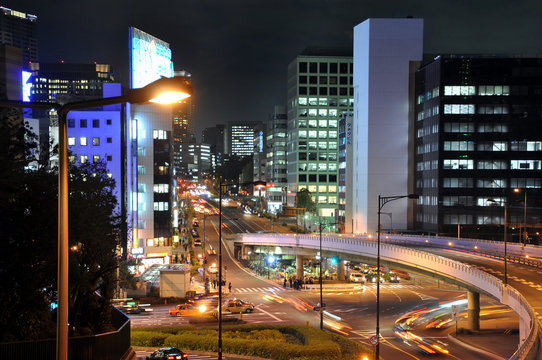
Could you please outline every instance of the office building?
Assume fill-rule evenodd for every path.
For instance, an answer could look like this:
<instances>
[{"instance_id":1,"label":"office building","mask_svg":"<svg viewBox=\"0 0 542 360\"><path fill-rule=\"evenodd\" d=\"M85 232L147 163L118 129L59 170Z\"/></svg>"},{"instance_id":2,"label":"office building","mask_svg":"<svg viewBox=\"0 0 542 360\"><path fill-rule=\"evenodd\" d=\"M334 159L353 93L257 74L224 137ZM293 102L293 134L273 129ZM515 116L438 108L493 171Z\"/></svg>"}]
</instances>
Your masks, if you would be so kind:
<instances>
[{"instance_id":1,"label":"office building","mask_svg":"<svg viewBox=\"0 0 542 360\"><path fill-rule=\"evenodd\" d=\"M103 97L104 91L103 83L111 83L115 81L111 66L106 64L72 64L60 62L56 63L35 63L30 64L31 75L28 81L31 85L30 92L30 100L38 102L54 102L63 103ZM40 120L40 135L43 151L42 155L44 160L48 159L51 166L55 166L58 162L56 155L49 157L50 149L49 144L52 143L54 148L58 142L58 116L55 110L32 109L32 117Z\"/></svg>"},{"instance_id":2,"label":"office building","mask_svg":"<svg viewBox=\"0 0 542 360\"><path fill-rule=\"evenodd\" d=\"M254 147L254 133L256 128L259 124L255 122L236 122L228 122L228 148L226 151L227 154L241 157L253 155Z\"/></svg>"},{"instance_id":3,"label":"office building","mask_svg":"<svg viewBox=\"0 0 542 360\"><path fill-rule=\"evenodd\" d=\"M502 240L505 204L508 212L507 220L509 240L519 241L523 232L523 240L537 240L540 228L536 226L542 222L542 176L542 126L540 105L542 101L542 58L487 57L481 56L438 56L416 72L415 137L415 163L412 168L415 178L415 191L421 196L417 203L416 226L421 231L446 235L478 238L482 237Z\"/></svg>"},{"instance_id":4,"label":"office building","mask_svg":"<svg viewBox=\"0 0 542 360\"><path fill-rule=\"evenodd\" d=\"M343 112L339 120L339 145L338 202L338 216L337 218L338 226L341 232L352 233L353 224L352 217L352 211L353 177L352 165L353 161L353 143L355 140L353 136L353 112ZM345 221L348 217L349 221Z\"/></svg>"},{"instance_id":5,"label":"office building","mask_svg":"<svg viewBox=\"0 0 542 360\"><path fill-rule=\"evenodd\" d=\"M228 143L227 138L227 131L225 125L220 124L213 127L203 129L202 134L202 142L210 145L211 159L211 166L213 173L220 166L223 164L225 152Z\"/></svg>"},{"instance_id":6,"label":"office building","mask_svg":"<svg viewBox=\"0 0 542 360\"><path fill-rule=\"evenodd\" d=\"M188 151L189 145L194 144L196 140L195 137L193 125L193 112L194 108L192 99L188 98L183 102L172 105L173 119L173 164L176 176L188 176L188 170L189 156ZM191 75L185 71L176 71L174 76L186 76L191 82Z\"/></svg>"},{"instance_id":7,"label":"office building","mask_svg":"<svg viewBox=\"0 0 542 360\"><path fill-rule=\"evenodd\" d=\"M355 103L353 125L354 146L353 151L353 218L346 218L346 224L353 221L354 233L369 233L377 231L378 196L395 196L406 195L414 190L412 177L409 179L409 166L413 161L409 156L409 150L413 145L412 129L409 125L409 112L413 111L414 97L413 81L415 72L422 58L423 46L423 19L368 19L354 28L354 74ZM393 213L393 228L404 230L408 228L409 219L413 222L413 203L404 199L388 203L383 211Z\"/></svg>"},{"instance_id":8,"label":"office building","mask_svg":"<svg viewBox=\"0 0 542 360\"><path fill-rule=\"evenodd\" d=\"M287 160L288 200L289 206L296 206L296 195L299 190L308 189L316 202L319 216L325 217L329 221L335 222L338 208L337 196L338 174L338 121L340 112L353 110L353 100L352 73L353 61L351 48L307 48L288 65L288 81L287 104L288 123Z\"/></svg>"},{"instance_id":9,"label":"office building","mask_svg":"<svg viewBox=\"0 0 542 360\"><path fill-rule=\"evenodd\" d=\"M267 193L267 211L273 214L281 213L282 207L286 202L286 194L288 182L287 179L286 151L287 147L287 116L285 106L275 105L273 110L267 123L266 142L266 149L265 153L266 157L265 178L267 185L266 191Z\"/></svg>"},{"instance_id":10,"label":"office building","mask_svg":"<svg viewBox=\"0 0 542 360\"><path fill-rule=\"evenodd\" d=\"M14 10L4 7L0 7L0 44L8 45L20 48L22 51L22 62L24 71L29 69L29 64L38 62L38 41L37 20L37 16Z\"/></svg>"},{"instance_id":11,"label":"office building","mask_svg":"<svg viewBox=\"0 0 542 360\"><path fill-rule=\"evenodd\" d=\"M72 111L67 116L67 143L69 154L69 161L78 165L89 162L104 162L108 171L108 175L115 180L116 186L113 193L117 198L117 213L123 211L125 184L123 170L123 141L121 127L122 127L123 105L119 104L103 107L99 109ZM121 85L117 83L103 84L103 97L121 96Z\"/></svg>"},{"instance_id":12,"label":"office building","mask_svg":"<svg viewBox=\"0 0 542 360\"><path fill-rule=\"evenodd\" d=\"M197 183L203 180L204 176L210 172L211 168L211 158L210 145L205 143L199 144L194 143L188 145L188 170L187 179Z\"/></svg>"},{"instance_id":13,"label":"office building","mask_svg":"<svg viewBox=\"0 0 542 360\"><path fill-rule=\"evenodd\" d=\"M170 263L172 255L173 207L173 120L172 106L150 104L144 105L131 105L127 104L127 165L128 171L127 182L129 225L132 229L128 239L128 246L130 254L146 266L155 263ZM130 88L140 88L162 77L170 77L174 75L169 44L138 29L130 27Z\"/></svg>"}]
</instances>

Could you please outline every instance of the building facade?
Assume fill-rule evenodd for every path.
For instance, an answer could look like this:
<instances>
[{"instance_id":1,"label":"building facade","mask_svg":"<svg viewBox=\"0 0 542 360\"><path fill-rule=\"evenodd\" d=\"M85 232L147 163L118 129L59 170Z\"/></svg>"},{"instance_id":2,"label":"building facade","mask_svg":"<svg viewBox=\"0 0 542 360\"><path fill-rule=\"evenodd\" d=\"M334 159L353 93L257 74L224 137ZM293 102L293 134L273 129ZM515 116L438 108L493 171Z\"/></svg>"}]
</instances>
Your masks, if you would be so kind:
<instances>
[{"instance_id":1,"label":"building facade","mask_svg":"<svg viewBox=\"0 0 542 360\"><path fill-rule=\"evenodd\" d=\"M339 228L343 233L352 233L353 226L352 215L352 210L353 178L352 164L353 162L353 144L355 140L353 136L353 114L350 112L343 112L339 120L339 168L338 191L338 217L337 217ZM349 221L345 221L348 217Z\"/></svg>"},{"instance_id":2,"label":"building facade","mask_svg":"<svg viewBox=\"0 0 542 360\"><path fill-rule=\"evenodd\" d=\"M353 222L355 233L369 233L377 231L378 224L377 217L379 209L378 196L400 196L409 194L414 190L408 169L413 160L408 156L413 145L412 129L409 124L414 102L413 78L422 58L423 48L423 19L406 19L368 19L354 28L354 86L355 90L354 127L353 131L355 139L353 151L353 219L346 218L346 222ZM409 228L409 223L413 223L413 211L412 202L402 199L388 203L383 211L392 213L394 228L403 230Z\"/></svg>"},{"instance_id":3,"label":"building facade","mask_svg":"<svg viewBox=\"0 0 542 360\"><path fill-rule=\"evenodd\" d=\"M353 66L352 49L332 48L307 48L288 65L287 113L288 117L287 160L288 202L289 206L296 206L296 195L299 190L308 189L317 205L317 216L325 217L329 221L336 221L338 206L338 122L341 111L353 111L353 84L352 74Z\"/></svg>"},{"instance_id":4,"label":"building facade","mask_svg":"<svg viewBox=\"0 0 542 360\"><path fill-rule=\"evenodd\" d=\"M173 164L175 171L175 176L188 176L188 169L189 157L188 150L190 145L194 145L196 141L194 132L193 115L194 108L192 99L188 98L183 102L172 105L173 121ZM184 76L191 81L191 75L185 71L176 71L174 76Z\"/></svg>"},{"instance_id":5,"label":"building facade","mask_svg":"<svg viewBox=\"0 0 542 360\"><path fill-rule=\"evenodd\" d=\"M24 70L28 70L31 63L38 62L38 39L37 16L14 10L4 7L0 7L0 44L9 45L22 49L22 61Z\"/></svg>"},{"instance_id":6,"label":"building facade","mask_svg":"<svg viewBox=\"0 0 542 360\"><path fill-rule=\"evenodd\" d=\"M266 140L266 158L265 177L267 184L266 194L267 196L267 211L274 214L282 212L282 207L286 202L286 193L288 184L287 175L286 155L287 143L287 115L285 106L275 105L273 111L267 123Z\"/></svg>"},{"instance_id":7,"label":"building facade","mask_svg":"<svg viewBox=\"0 0 542 360\"><path fill-rule=\"evenodd\" d=\"M505 58L474 56L439 56L416 72L415 162L414 168L416 192L421 195L417 205L416 228L427 232L456 236L502 239L505 205L508 213L507 221L509 240L538 240L540 230L536 225L542 222L541 206L542 182L542 125L540 121L542 97L542 58Z\"/></svg>"},{"instance_id":8,"label":"building facade","mask_svg":"<svg viewBox=\"0 0 542 360\"><path fill-rule=\"evenodd\" d=\"M260 124L255 122L228 122L228 148L226 151L227 154L241 157L253 155L254 147L254 133L256 129Z\"/></svg>"}]
</instances>

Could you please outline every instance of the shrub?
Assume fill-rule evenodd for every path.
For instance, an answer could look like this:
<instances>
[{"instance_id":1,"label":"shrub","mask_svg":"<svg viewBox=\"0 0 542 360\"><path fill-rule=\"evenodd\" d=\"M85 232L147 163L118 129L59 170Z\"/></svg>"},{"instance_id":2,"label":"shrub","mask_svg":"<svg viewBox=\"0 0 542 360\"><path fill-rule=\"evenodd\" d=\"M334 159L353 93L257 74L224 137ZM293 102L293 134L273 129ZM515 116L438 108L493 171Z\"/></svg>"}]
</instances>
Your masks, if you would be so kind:
<instances>
[{"instance_id":1,"label":"shrub","mask_svg":"<svg viewBox=\"0 0 542 360\"><path fill-rule=\"evenodd\" d=\"M303 360L307 359L320 360L332 359L337 360L347 360L359 358L362 353L369 353L368 349L340 335L304 326L283 326L249 325L227 327L223 334L223 352L228 353L262 357L280 360ZM132 331L132 345L147 346L171 346L184 349L217 352L218 334L216 328L204 328L198 329L170 326L171 327L150 328Z\"/></svg>"}]
</instances>

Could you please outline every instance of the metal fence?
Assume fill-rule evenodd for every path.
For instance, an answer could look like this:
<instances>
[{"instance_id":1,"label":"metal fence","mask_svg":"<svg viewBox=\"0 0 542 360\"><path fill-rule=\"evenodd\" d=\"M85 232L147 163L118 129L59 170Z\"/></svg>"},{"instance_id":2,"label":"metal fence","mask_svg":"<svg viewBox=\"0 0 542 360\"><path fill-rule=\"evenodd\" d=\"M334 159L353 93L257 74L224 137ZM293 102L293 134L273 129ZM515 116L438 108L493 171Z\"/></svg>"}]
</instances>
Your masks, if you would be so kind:
<instances>
[{"instance_id":1,"label":"metal fence","mask_svg":"<svg viewBox=\"0 0 542 360\"><path fill-rule=\"evenodd\" d=\"M96 335L76 337L69 338L68 348L69 354L69 359L86 360L120 360L129 350L131 345L130 340L130 321L128 317L112 306L112 323L117 330L110 332ZM54 360L56 357L56 339L45 339L47 340L25 341L6 343L0 344L0 359L30 359L37 358L47 360Z\"/></svg>"}]
</instances>

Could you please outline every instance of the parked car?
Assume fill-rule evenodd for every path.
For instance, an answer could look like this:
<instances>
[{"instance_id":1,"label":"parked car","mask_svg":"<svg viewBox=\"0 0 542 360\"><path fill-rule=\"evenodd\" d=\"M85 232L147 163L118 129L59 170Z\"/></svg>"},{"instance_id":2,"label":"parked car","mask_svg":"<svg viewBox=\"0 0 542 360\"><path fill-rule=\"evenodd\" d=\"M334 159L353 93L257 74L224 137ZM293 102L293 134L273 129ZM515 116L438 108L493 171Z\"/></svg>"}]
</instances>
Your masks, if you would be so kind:
<instances>
[{"instance_id":1,"label":"parked car","mask_svg":"<svg viewBox=\"0 0 542 360\"><path fill-rule=\"evenodd\" d=\"M187 360L189 355L177 348L171 347L169 348L161 348L146 357L146 360Z\"/></svg>"},{"instance_id":2,"label":"parked car","mask_svg":"<svg viewBox=\"0 0 542 360\"><path fill-rule=\"evenodd\" d=\"M196 229L192 229L191 232L193 238L198 238L199 236L199 234L197 230Z\"/></svg>"}]
</instances>

